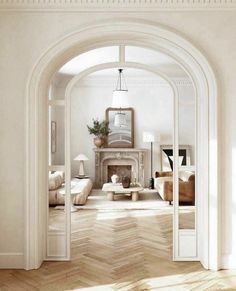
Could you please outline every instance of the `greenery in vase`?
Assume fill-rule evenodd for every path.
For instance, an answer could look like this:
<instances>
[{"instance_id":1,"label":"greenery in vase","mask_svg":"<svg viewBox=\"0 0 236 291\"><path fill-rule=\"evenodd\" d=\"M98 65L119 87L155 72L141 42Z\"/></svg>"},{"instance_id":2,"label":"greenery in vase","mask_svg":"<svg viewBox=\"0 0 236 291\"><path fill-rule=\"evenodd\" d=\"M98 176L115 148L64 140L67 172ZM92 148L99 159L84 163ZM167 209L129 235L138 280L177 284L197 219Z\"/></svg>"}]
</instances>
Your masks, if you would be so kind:
<instances>
[{"instance_id":1,"label":"greenery in vase","mask_svg":"<svg viewBox=\"0 0 236 291\"><path fill-rule=\"evenodd\" d=\"M109 127L109 125L108 121L103 121L101 122L97 119L93 119L93 126L91 126L87 125L87 127L90 135L91 134L92 134L97 137L103 137L108 135L111 131Z\"/></svg>"}]
</instances>

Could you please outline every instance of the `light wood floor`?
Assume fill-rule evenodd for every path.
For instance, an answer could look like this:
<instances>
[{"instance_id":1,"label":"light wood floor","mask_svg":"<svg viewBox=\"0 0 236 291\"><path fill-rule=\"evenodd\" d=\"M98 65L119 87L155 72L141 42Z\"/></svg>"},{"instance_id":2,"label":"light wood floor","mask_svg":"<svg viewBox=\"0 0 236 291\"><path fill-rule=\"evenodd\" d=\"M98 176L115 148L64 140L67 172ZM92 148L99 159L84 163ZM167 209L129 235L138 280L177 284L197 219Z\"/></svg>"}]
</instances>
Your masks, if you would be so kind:
<instances>
[{"instance_id":1,"label":"light wood floor","mask_svg":"<svg viewBox=\"0 0 236 291\"><path fill-rule=\"evenodd\" d=\"M43 290L47 291L72 290L176 290L236 290L236 271L226 271L214 272L204 270L198 262L172 262L172 224L171 213L165 210L129 210L111 211L81 210L72 214L72 262L45 262L39 270L28 271L18 270L0 270L0 291L10 290L14 291L23 290Z\"/></svg>"}]
</instances>

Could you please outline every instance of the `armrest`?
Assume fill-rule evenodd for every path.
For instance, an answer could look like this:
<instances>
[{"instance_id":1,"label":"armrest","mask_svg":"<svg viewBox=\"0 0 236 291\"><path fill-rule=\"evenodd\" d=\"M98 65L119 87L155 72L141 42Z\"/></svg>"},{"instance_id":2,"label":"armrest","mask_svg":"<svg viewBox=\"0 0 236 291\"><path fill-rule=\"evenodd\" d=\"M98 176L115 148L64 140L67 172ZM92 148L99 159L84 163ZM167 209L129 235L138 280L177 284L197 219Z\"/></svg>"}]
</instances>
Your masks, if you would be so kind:
<instances>
[{"instance_id":1,"label":"armrest","mask_svg":"<svg viewBox=\"0 0 236 291\"><path fill-rule=\"evenodd\" d=\"M166 177L162 177L154 178L154 187L160 195L163 200L164 198L164 184L169 181L170 182L172 183L173 178L169 176L169 178L167 175Z\"/></svg>"},{"instance_id":2,"label":"armrest","mask_svg":"<svg viewBox=\"0 0 236 291\"><path fill-rule=\"evenodd\" d=\"M172 177L173 176L173 172L171 171L157 171L156 170L155 175L156 178L161 177Z\"/></svg>"},{"instance_id":3,"label":"armrest","mask_svg":"<svg viewBox=\"0 0 236 291\"><path fill-rule=\"evenodd\" d=\"M195 196L195 194L194 183L187 181L179 181L179 201L182 202L194 202ZM173 181L165 181L164 184L164 190L163 188L164 194L164 200L173 201Z\"/></svg>"}]
</instances>

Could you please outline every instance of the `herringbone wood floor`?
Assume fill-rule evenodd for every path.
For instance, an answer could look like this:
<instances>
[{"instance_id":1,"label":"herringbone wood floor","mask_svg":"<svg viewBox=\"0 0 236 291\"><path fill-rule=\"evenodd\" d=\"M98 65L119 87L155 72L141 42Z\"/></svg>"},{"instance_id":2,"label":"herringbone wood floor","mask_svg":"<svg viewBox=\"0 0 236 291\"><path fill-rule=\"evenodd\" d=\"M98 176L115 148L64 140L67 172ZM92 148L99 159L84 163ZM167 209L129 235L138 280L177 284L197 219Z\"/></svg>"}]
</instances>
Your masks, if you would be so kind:
<instances>
[{"instance_id":1,"label":"herringbone wood floor","mask_svg":"<svg viewBox=\"0 0 236 291\"><path fill-rule=\"evenodd\" d=\"M18 270L0 270L0 291L11 290L43 290L47 291L72 290L178 290L236 290L236 271L227 271L213 272L204 270L198 262L172 262L171 258L172 240L172 224L171 213L166 210L131 210L109 211L82 210L72 214L72 262L45 262L39 270L28 271Z\"/></svg>"}]
</instances>

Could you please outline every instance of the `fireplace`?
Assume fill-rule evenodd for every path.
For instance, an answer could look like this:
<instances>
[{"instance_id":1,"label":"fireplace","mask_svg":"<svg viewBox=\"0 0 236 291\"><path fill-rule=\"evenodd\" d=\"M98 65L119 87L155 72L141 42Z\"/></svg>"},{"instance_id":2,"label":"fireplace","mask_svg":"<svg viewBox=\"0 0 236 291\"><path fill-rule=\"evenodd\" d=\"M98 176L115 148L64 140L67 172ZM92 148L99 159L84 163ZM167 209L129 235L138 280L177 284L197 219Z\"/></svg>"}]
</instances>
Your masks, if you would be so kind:
<instances>
[{"instance_id":1,"label":"fireplace","mask_svg":"<svg viewBox=\"0 0 236 291\"><path fill-rule=\"evenodd\" d=\"M107 182L111 182L111 176L115 174L119 177L119 181L117 182L121 183L122 181L122 177L128 176L131 180L133 178L131 174L132 168L132 166L130 165L108 165L107 168Z\"/></svg>"},{"instance_id":2,"label":"fireplace","mask_svg":"<svg viewBox=\"0 0 236 291\"><path fill-rule=\"evenodd\" d=\"M130 176L131 180L134 180L134 177L143 187L144 183L144 155L146 151L145 149L117 148L94 148L95 156L95 182L94 184L95 188L101 188L103 184L111 181L110 178L114 172L119 176L125 175Z\"/></svg>"}]
</instances>

